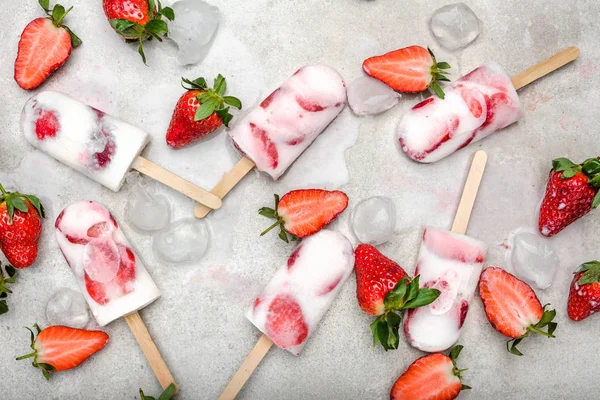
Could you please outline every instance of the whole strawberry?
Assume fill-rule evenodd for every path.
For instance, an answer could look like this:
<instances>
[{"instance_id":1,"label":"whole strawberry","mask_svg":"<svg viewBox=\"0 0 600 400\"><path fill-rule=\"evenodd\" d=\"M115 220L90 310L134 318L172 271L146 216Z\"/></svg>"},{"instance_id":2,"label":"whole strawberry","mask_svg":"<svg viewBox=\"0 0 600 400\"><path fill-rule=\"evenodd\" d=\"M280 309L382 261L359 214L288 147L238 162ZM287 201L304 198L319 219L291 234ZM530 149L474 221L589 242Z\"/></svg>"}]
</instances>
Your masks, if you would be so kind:
<instances>
[{"instance_id":1,"label":"whole strawberry","mask_svg":"<svg viewBox=\"0 0 600 400\"><path fill-rule=\"evenodd\" d=\"M362 310L368 314L379 317L371 325L375 346L379 341L385 350L397 349L399 342L399 335L398 331L402 318L402 310L411 309L427 305L435 301L440 294L440 290L425 288L419 289L419 277L411 279L399 265L382 254L373 246L361 243L355 250L355 267L357 283L357 300Z\"/></svg>"},{"instance_id":2,"label":"whole strawberry","mask_svg":"<svg viewBox=\"0 0 600 400\"><path fill-rule=\"evenodd\" d=\"M128 42L138 42L138 51L141 56L144 63L146 63L146 58L143 49L143 42L155 38L162 43L162 36L168 35L168 24L161 18L165 17L169 20L173 21L175 17L174 11L169 7L162 7L160 0L103 0L103 6L105 14L114 30Z\"/></svg>"},{"instance_id":3,"label":"whole strawberry","mask_svg":"<svg viewBox=\"0 0 600 400\"><path fill-rule=\"evenodd\" d=\"M67 14L71 11L72 7L67 10L61 5L57 4L50 10L50 0L37 0L46 13L48 17L35 19L26 26L22 33L18 46L18 52L14 67L14 79L20 87L26 90L34 89L41 85L49 76L66 62L70 55L73 47L79 46L82 42L69 28L62 23Z\"/></svg>"},{"instance_id":4,"label":"whole strawberry","mask_svg":"<svg viewBox=\"0 0 600 400\"><path fill-rule=\"evenodd\" d=\"M275 194L275 208L264 207L259 210L260 215L278 220L262 233L261 237L279 225L280 228L279 237L287 243L289 233L292 240L309 236L314 234L330 223L348 207L348 196L340 191L330 191L319 189L302 189L290 191L281 198Z\"/></svg>"},{"instance_id":5,"label":"whole strawberry","mask_svg":"<svg viewBox=\"0 0 600 400\"><path fill-rule=\"evenodd\" d=\"M227 86L225 78L221 74L214 81L214 88L208 88L205 79L201 77L193 81L183 78L182 86L188 91L180 97L177 103L169 126L166 135L167 144L174 149L183 147L206 136L223 125L228 126L232 116L229 112L231 106L241 110L242 104L240 100L231 96L224 96Z\"/></svg>"},{"instance_id":6,"label":"whole strawberry","mask_svg":"<svg viewBox=\"0 0 600 400\"><path fill-rule=\"evenodd\" d=\"M565 158L559 158L554 160L547 185L545 195L540 208L538 228L544 236L550 237L555 235L572 223L585 215L600 204L600 196L598 192L600 185L600 160L592 157L581 164L576 164Z\"/></svg>"},{"instance_id":7,"label":"whole strawberry","mask_svg":"<svg viewBox=\"0 0 600 400\"><path fill-rule=\"evenodd\" d=\"M34 357L32 365L37 368L41 369L44 376L47 380L50 378L50 372L63 371L77 367L95 353L102 349L109 340L109 336L105 332L99 331L92 331L62 326L50 326L42 331L36 323L33 328L36 329L37 338L31 329L27 328L31 333L31 347L34 351L26 355L16 358L16 360L21 360Z\"/></svg>"},{"instance_id":8,"label":"whole strawberry","mask_svg":"<svg viewBox=\"0 0 600 400\"><path fill-rule=\"evenodd\" d=\"M600 261L591 261L581 265L576 271L570 287L567 309L569 318L574 321L580 321L600 310Z\"/></svg>"},{"instance_id":9,"label":"whole strawberry","mask_svg":"<svg viewBox=\"0 0 600 400\"><path fill-rule=\"evenodd\" d=\"M546 306L542 306L535 293L531 287L511 274L498 267L487 267L481 275L479 283L480 295L488 321L498 332L512 339L507 342L507 349L513 354L521 356L523 355L516 347L521 341L532 333L540 334L549 338L555 338L553 334L557 326L557 322L552 322L556 314L556 310L546 310ZM547 326L547 331L542 330Z\"/></svg>"},{"instance_id":10,"label":"whole strawberry","mask_svg":"<svg viewBox=\"0 0 600 400\"><path fill-rule=\"evenodd\" d=\"M446 75L450 65L445 62L437 62L433 53L429 48L426 49L420 46L412 46L389 52L383 55L371 57L367 59L363 62L363 70L369 75L385 83L393 89L401 92L414 93L421 92L429 88L440 98L444 99L444 93L438 81L449 81Z\"/></svg>"},{"instance_id":11,"label":"whole strawberry","mask_svg":"<svg viewBox=\"0 0 600 400\"><path fill-rule=\"evenodd\" d=\"M0 184L0 248L10 263L17 268L25 268L31 266L37 258L38 248L38 244L42 227L42 222L41 220L44 216L44 209L37 196L7 192Z\"/></svg>"}]
</instances>

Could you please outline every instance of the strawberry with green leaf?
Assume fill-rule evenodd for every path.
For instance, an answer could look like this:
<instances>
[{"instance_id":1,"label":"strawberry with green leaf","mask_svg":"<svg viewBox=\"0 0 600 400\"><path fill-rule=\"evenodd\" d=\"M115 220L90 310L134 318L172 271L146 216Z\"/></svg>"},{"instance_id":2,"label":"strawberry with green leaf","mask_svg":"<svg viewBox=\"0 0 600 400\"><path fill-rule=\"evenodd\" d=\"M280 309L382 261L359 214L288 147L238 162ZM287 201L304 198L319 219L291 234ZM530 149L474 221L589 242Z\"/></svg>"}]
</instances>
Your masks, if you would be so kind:
<instances>
[{"instance_id":1,"label":"strawberry with green leaf","mask_svg":"<svg viewBox=\"0 0 600 400\"><path fill-rule=\"evenodd\" d=\"M209 88L205 79L201 77L192 81L182 77L182 85L187 91L181 96L176 105L166 135L166 142L171 148L178 149L203 138L224 125L228 127L232 117L230 107L241 109L242 105L241 101L235 97L225 95L227 88L226 80L220 73L214 81L213 88Z\"/></svg>"},{"instance_id":2,"label":"strawberry with green leaf","mask_svg":"<svg viewBox=\"0 0 600 400\"><path fill-rule=\"evenodd\" d=\"M23 194L16 192L7 192L0 183L0 249L12 265L17 268L26 268L32 265L37 258L38 250L38 243L40 238L42 227L42 219L44 216L44 208L40 201L36 196Z\"/></svg>"},{"instance_id":3,"label":"strawberry with green leaf","mask_svg":"<svg viewBox=\"0 0 600 400\"><path fill-rule=\"evenodd\" d=\"M599 311L600 311L600 261L591 261L581 265L577 270L571 284L568 298L567 309L569 318L574 321L580 321Z\"/></svg>"},{"instance_id":4,"label":"strawberry with green leaf","mask_svg":"<svg viewBox=\"0 0 600 400\"><path fill-rule=\"evenodd\" d=\"M0 263L0 315L7 313L9 309L6 299L8 295L12 293L8 286L9 284L11 285L15 283L17 274L16 270L13 266L9 265L4 266L4 273Z\"/></svg>"},{"instance_id":5,"label":"strawberry with green leaf","mask_svg":"<svg viewBox=\"0 0 600 400\"><path fill-rule=\"evenodd\" d=\"M545 195L540 208L538 227L540 232L545 236L550 237L555 235L572 223L585 215L600 204L600 160L592 157L581 164L575 164L567 158L559 158L554 160L547 185Z\"/></svg>"},{"instance_id":6,"label":"strawberry with green leaf","mask_svg":"<svg viewBox=\"0 0 600 400\"><path fill-rule=\"evenodd\" d=\"M139 391L140 395L140 400L170 400L177 392L177 387L172 382L161 394L157 399L154 397L145 395L141 388L140 389Z\"/></svg>"},{"instance_id":7,"label":"strawberry with green leaf","mask_svg":"<svg viewBox=\"0 0 600 400\"><path fill-rule=\"evenodd\" d=\"M162 37L168 35L168 26L163 17L173 22L175 15L171 7L162 7L160 0L103 0L103 6L105 14L114 30L120 35L129 43L138 43L138 51L141 56L144 63L146 63L146 58L143 49L143 42L154 38L162 42Z\"/></svg>"},{"instance_id":8,"label":"strawberry with green leaf","mask_svg":"<svg viewBox=\"0 0 600 400\"><path fill-rule=\"evenodd\" d=\"M436 289L426 288L419 289L419 275L412 280L399 265L382 254L373 245L361 244L355 249L355 267L357 282L357 298L359 305L365 313L378 317L371 325L371 329L373 336L373 344L381 343L385 350L397 349L399 342L399 328L404 310L413 309L427 305L435 301L440 296L440 291Z\"/></svg>"}]
</instances>

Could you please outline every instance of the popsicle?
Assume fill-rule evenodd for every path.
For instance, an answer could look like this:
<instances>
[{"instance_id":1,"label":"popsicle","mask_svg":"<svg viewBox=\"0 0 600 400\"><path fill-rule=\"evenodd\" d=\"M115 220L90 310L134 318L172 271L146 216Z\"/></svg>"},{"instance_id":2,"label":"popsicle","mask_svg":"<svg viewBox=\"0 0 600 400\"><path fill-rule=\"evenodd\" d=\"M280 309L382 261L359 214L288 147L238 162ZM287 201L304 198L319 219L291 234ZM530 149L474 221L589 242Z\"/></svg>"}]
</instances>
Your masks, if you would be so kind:
<instances>
[{"instance_id":1,"label":"popsicle","mask_svg":"<svg viewBox=\"0 0 600 400\"><path fill-rule=\"evenodd\" d=\"M101 205L92 201L79 201L68 206L58 216L55 223L55 235L60 248L98 324L103 326L121 317L125 318L164 389L174 382L173 378L157 347L154 343L137 311L156 300L160 295L159 290L119 227L117 222L108 210Z\"/></svg>"},{"instance_id":2,"label":"popsicle","mask_svg":"<svg viewBox=\"0 0 600 400\"><path fill-rule=\"evenodd\" d=\"M579 56L578 47L570 47L511 79L506 74L498 64L492 63L481 66L444 88L445 99L434 96L428 98L414 106L404 116L397 127L396 136L402 150L408 157L418 162L427 163L435 162L520 120L524 114L516 90L540 78L574 60Z\"/></svg>"},{"instance_id":3,"label":"popsicle","mask_svg":"<svg viewBox=\"0 0 600 400\"><path fill-rule=\"evenodd\" d=\"M165 184L212 209L218 209L221 205L220 198L162 168L139 155L149 140L148 134L129 124L73 99L61 93L46 91L39 93L28 100L23 109L21 117L21 127L26 140L33 146L115 192L120 189L128 171L133 168Z\"/></svg>"},{"instance_id":4,"label":"popsicle","mask_svg":"<svg viewBox=\"0 0 600 400\"><path fill-rule=\"evenodd\" d=\"M233 128L229 133L234 145L244 156L238 163L210 192L222 198L250 171L256 166L258 170L267 173L272 179L277 180L341 112L346 102L346 88L343 80L337 71L327 65L310 65L301 68L291 77L275 90ZM211 210L202 204L197 204L195 211L196 218L204 218Z\"/></svg>"},{"instance_id":5,"label":"popsicle","mask_svg":"<svg viewBox=\"0 0 600 400\"><path fill-rule=\"evenodd\" d=\"M480 151L475 154L451 232L441 229L429 227L425 229L418 259L415 275L420 275L420 285L438 289L441 293L437 300L427 306L416 309L409 310L404 321L405 336L412 346L425 352L440 352L449 348L458 340L485 261L487 250L486 244L478 240L464 235L487 160L486 152Z\"/></svg>"},{"instance_id":6,"label":"popsicle","mask_svg":"<svg viewBox=\"0 0 600 400\"><path fill-rule=\"evenodd\" d=\"M303 240L277 272L256 299L247 313L247 317L263 334L256 345L221 395L220 400L235 398L249 377L273 344L298 356L319 322L332 303L354 267L354 254L352 245L344 235L330 230L322 230Z\"/></svg>"}]
</instances>

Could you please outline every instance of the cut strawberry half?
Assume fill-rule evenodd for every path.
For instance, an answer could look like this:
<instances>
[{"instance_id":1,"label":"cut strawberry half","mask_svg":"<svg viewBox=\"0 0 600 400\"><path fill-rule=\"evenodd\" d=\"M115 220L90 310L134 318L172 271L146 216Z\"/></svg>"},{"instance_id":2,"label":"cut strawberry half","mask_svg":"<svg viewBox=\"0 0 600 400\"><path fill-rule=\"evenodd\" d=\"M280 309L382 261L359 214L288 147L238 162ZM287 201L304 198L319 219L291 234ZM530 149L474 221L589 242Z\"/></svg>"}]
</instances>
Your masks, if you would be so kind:
<instances>
[{"instance_id":1,"label":"cut strawberry half","mask_svg":"<svg viewBox=\"0 0 600 400\"><path fill-rule=\"evenodd\" d=\"M70 55L72 48L80 45L81 41L69 28L62 24L63 19L71 11L72 7L67 10L59 4L55 5L53 9L49 9L49 1L39 1L49 17L35 19L27 25L22 33L18 46L18 52L14 68L14 79L20 87L26 90L34 89L41 85L52 73L64 64Z\"/></svg>"},{"instance_id":2,"label":"cut strawberry half","mask_svg":"<svg viewBox=\"0 0 600 400\"><path fill-rule=\"evenodd\" d=\"M348 198L346 194L340 191L330 191L318 189L304 189L292 191L283 196L280 200L278 195L275 195L275 209L264 207L259 210L259 214L269 218L273 218L278 220L260 235L262 236L278 226L280 226L280 232L279 237L286 242L289 242L288 233L291 234L291 240L304 237L309 236L319 231L325 226L331 222L348 207Z\"/></svg>"},{"instance_id":3,"label":"cut strawberry half","mask_svg":"<svg viewBox=\"0 0 600 400\"><path fill-rule=\"evenodd\" d=\"M363 62L363 70L369 75L383 82L395 90L410 93L416 93L421 92L429 88L442 99L444 98L444 93L438 82L441 81L449 81L446 75L450 65L445 62L437 62L432 51L419 46L410 46L381 55L372 57L367 59Z\"/></svg>"},{"instance_id":4,"label":"cut strawberry half","mask_svg":"<svg viewBox=\"0 0 600 400\"><path fill-rule=\"evenodd\" d=\"M555 310L547 310L541 304L532 288L524 282L500 268L494 267L488 267L481 275L479 283L480 287L480 294L488 320L495 329L502 334L512 339L507 342L507 348L511 353L519 356L524 355L515 347L533 331L549 338L554 338L553 333L557 326L557 322L552 322L556 314ZM547 326L547 331L541 330Z\"/></svg>"},{"instance_id":5,"label":"cut strawberry half","mask_svg":"<svg viewBox=\"0 0 600 400\"><path fill-rule=\"evenodd\" d=\"M31 347L34 351L32 353L16 358L19 360L34 357L33 366L41 369L43 374L47 380L50 376L50 372L67 370L77 367L95 353L102 349L108 341L109 337L105 332L99 331L91 331L72 328L64 326L50 326L42 331L36 323L34 326L37 334L37 338L31 329L27 328L31 334Z\"/></svg>"},{"instance_id":6,"label":"cut strawberry half","mask_svg":"<svg viewBox=\"0 0 600 400\"><path fill-rule=\"evenodd\" d=\"M420 358L411 364L405 373L401 375L392 387L390 399L393 400L451 400L459 396L461 390L470 389L470 387L462 384L461 375L467 369L458 369L456 360L463 348L463 345L458 345L451 349L449 356L439 353L431 354Z\"/></svg>"}]
</instances>

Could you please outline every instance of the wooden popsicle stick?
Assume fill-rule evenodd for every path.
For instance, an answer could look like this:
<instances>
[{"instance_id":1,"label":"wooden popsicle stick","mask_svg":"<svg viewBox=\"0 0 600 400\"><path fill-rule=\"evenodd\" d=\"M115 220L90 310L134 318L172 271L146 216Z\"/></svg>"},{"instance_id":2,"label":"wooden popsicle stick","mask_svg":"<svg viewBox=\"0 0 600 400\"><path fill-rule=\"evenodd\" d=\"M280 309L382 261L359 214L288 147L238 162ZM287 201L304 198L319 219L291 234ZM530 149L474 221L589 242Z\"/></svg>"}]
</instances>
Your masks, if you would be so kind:
<instances>
[{"instance_id":1,"label":"wooden popsicle stick","mask_svg":"<svg viewBox=\"0 0 600 400\"><path fill-rule=\"evenodd\" d=\"M573 61L578 58L580 51L577 47L572 46L556 54L544 61L511 78L515 91L552 72Z\"/></svg>"},{"instance_id":2,"label":"wooden popsicle stick","mask_svg":"<svg viewBox=\"0 0 600 400\"><path fill-rule=\"evenodd\" d=\"M487 154L483 151L479 151L475 153L471 166L463 191L451 230L456 233L465 234L467 229L472 210L487 162Z\"/></svg>"},{"instance_id":3,"label":"wooden popsicle stick","mask_svg":"<svg viewBox=\"0 0 600 400\"><path fill-rule=\"evenodd\" d=\"M132 168L143 174L148 176L197 201L212 209L219 209L222 203L220 198L184 179L148 160L140 156L138 156L132 165Z\"/></svg>"},{"instance_id":4,"label":"wooden popsicle stick","mask_svg":"<svg viewBox=\"0 0 600 400\"><path fill-rule=\"evenodd\" d=\"M248 174L256 165L249 159L244 156L221 180L211 191L210 193L222 199L242 180L244 176ZM194 214L196 218L205 218L212 209L203 204L199 203L194 207Z\"/></svg>"},{"instance_id":5,"label":"wooden popsicle stick","mask_svg":"<svg viewBox=\"0 0 600 400\"><path fill-rule=\"evenodd\" d=\"M257 367L273 345L273 343L266 335L262 335L257 343L226 387L218 399L219 400L231 400L235 399L239 392Z\"/></svg>"},{"instance_id":6,"label":"wooden popsicle stick","mask_svg":"<svg viewBox=\"0 0 600 400\"><path fill-rule=\"evenodd\" d=\"M124 317L149 363L163 389L166 389L172 382L176 387L177 392L177 385L168 367L154 341L150 335L139 313L135 312Z\"/></svg>"}]
</instances>

